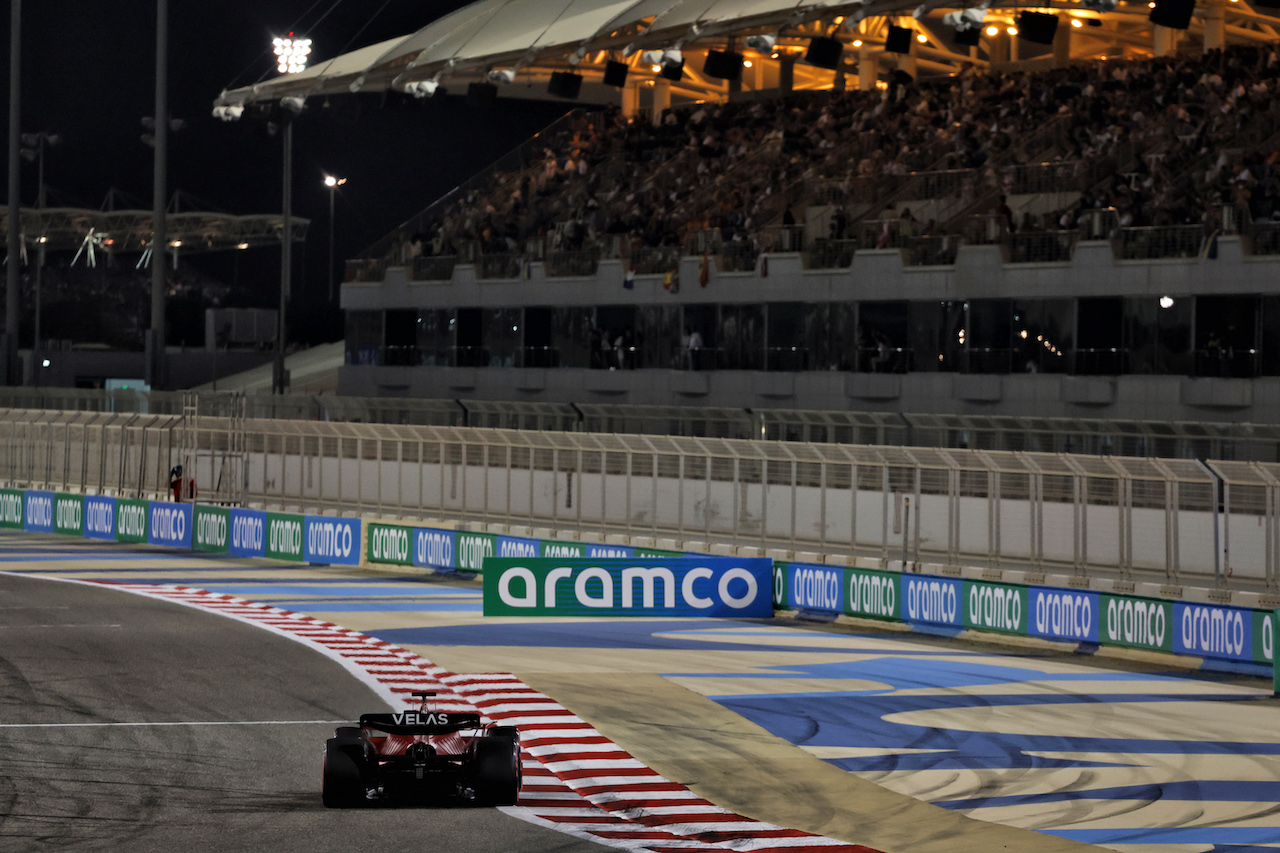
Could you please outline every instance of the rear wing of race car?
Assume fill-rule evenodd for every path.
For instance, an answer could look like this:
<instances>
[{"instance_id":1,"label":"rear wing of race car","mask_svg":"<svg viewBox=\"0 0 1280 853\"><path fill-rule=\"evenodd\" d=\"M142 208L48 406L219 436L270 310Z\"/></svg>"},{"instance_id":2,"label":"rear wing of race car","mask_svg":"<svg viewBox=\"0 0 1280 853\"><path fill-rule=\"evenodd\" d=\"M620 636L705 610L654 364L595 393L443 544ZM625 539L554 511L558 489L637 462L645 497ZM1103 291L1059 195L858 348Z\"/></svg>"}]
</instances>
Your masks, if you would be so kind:
<instances>
[{"instance_id":1,"label":"rear wing of race car","mask_svg":"<svg viewBox=\"0 0 1280 853\"><path fill-rule=\"evenodd\" d=\"M483 727L479 713L449 712L436 712L408 710L404 712L360 715L360 728L372 729L395 735L421 735L446 734L469 729L478 729Z\"/></svg>"}]
</instances>

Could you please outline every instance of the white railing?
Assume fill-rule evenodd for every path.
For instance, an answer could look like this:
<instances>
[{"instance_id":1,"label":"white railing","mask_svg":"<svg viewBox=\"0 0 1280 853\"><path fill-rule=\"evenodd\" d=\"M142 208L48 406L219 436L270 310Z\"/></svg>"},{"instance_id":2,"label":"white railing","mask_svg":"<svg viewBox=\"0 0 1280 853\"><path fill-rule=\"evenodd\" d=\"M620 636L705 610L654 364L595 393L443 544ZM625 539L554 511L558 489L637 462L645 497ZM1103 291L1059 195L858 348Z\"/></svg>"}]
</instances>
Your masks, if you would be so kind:
<instances>
[{"instance_id":1,"label":"white railing","mask_svg":"<svg viewBox=\"0 0 1280 853\"><path fill-rule=\"evenodd\" d=\"M1280 465L1054 454L678 437L253 419L244 424L202 415L196 427L180 417L3 410L0 414L0 478L7 486L151 497L165 494L169 467L182 461L195 476L203 500L294 506L304 510L345 511L543 526L579 532L610 532L918 561L1070 571L1116 577L1272 589L1280 580Z\"/></svg>"}]
</instances>

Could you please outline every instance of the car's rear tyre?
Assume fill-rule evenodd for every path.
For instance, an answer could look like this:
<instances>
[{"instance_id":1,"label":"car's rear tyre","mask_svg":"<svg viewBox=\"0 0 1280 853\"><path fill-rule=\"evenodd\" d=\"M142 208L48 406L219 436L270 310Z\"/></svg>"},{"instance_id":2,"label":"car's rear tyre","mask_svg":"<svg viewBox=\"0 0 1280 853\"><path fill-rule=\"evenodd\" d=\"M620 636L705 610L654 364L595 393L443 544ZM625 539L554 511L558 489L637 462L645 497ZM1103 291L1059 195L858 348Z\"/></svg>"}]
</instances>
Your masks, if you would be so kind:
<instances>
[{"instance_id":1,"label":"car's rear tyre","mask_svg":"<svg viewBox=\"0 0 1280 853\"><path fill-rule=\"evenodd\" d=\"M518 744L519 740L519 735L518 728L514 726L493 726L487 730L488 737L493 738L504 739Z\"/></svg>"},{"instance_id":2,"label":"car's rear tyre","mask_svg":"<svg viewBox=\"0 0 1280 853\"><path fill-rule=\"evenodd\" d=\"M366 804L366 789L360 765L354 757L344 747L336 738L326 741L322 769L322 801L327 808L353 808Z\"/></svg>"},{"instance_id":3,"label":"car's rear tyre","mask_svg":"<svg viewBox=\"0 0 1280 853\"><path fill-rule=\"evenodd\" d=\"M521 763L518 743L503 737L490 736L476 741L476 799L479 804L492 806L515 805L521 784Z\"/></svg>"}]
</instances>

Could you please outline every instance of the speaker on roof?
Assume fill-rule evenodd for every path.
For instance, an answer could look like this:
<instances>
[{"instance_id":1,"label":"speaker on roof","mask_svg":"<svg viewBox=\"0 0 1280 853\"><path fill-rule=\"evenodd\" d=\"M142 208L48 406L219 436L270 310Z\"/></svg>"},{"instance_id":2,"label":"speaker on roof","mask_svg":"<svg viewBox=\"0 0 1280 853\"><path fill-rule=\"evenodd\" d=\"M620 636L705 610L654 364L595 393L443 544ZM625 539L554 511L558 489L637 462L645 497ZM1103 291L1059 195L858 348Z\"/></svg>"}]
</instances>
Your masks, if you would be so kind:
<instances>
[{"instance_id":1,"label":"speaker on roof","mask_svg":"<svg viewBox=\"0 0 1280 853\"><path fill-rule=\"evenodd\" d=\"M610 60L606 63L603 82L607 85L620 88L625 86L628 73L628 66L624 63Z\"/></svg>"},{"instance_id":2,"label":"speaker on roof","mask_svg":"<svg viewBox=\"0 0 1280 853\"><path fill-rule=\"evenodd\" d=\"M582 75L571 72L551 72L547 93L557 98L578 99L581 90L583 79Z\"/></svg>"},{"instance_id":3,"label":"speaker on roof","mask_svg":"<svg viewBox=\"0 0 1280 853\"><path fill-rule=\"evenodd\" d=\"M1018 18L1018 37L1023 40L1034 43L1046 45L1052 45L1059 21L1057 15L1028 11L1022 11Z\"/></svg>"},{"instance_id":4,"label":"speaker on roof","mask_svg":"<svg viewBox=\"0 0 1280 853\"><path fill-rule=\"evenodd\" d=\"M705 75L712 78L732 81L741 79L743 67L743 56L739 53L727 51L708 50L707 57L703 69Z\"/></svg>"},{"instance_id":5,"label":"speaker on roof","mask_svg":"<svg viewBox=\"0 0 1280 853\"><path fill-rule=\"evenodd\" d=\"M823 37L816 37L811 39L805 55L805 61L816 67L834 70L839 67L844 47L842 42L835 38Z\"/></svg>"},{"instance_id":6,"label":"speaker on roof","mask_svg":"<svg viewBox=\"0 0 1280 853\"><path fill-rule=\"evenodd\" d=\"M982 31L980 27L971 27L964 30L953 30L953 43L958 46L971 46L975 47L979 45Z\"/></svg>"},{"instance_id":7,"label":"speaker on roof","mask_svg":"<svg viewBox=\"0 0 1280 853\"><path fill-rule=\"evenodd\" d=\"M890 24L885 41L885 51L903 54L909 54L911 49L912 31L908 28L899 27Z\"/></svg>"},{"instance_id":8,"label":"speaker on roof","mask_svg":"<svg viewBox=\"0 0 1280 853\"><path fill-rule=\"evenodd\" d=\"M661 64L661 76L666 79L679 82L683 77L684 59L677 62L668 59L664 59Z\"/></svg>"},{"instance_id":9,"label":"speaker on roof","mask_svg":"<svg viewBox=\"0 0 1280 853\"><path fill-rule=\"evenodd\" d=\"M1170 28L1184 30L1188 28L1195 6L1194 0L1155 0L1155 4L1149 15L1149 19L1152 23Z\"/></svg>"},{"instance_id":10,"label":"speaker on roof","mask_svg":"<svg viewBox=\"0 0 1280 853\"><path fill-rule=\"evenodd\" d=\"M496 99L498 90L496 85L480 82L473 82L468 85L467 98L470 103L483 104L487 104L492 102Z\"/></svg>"}]
</instances>

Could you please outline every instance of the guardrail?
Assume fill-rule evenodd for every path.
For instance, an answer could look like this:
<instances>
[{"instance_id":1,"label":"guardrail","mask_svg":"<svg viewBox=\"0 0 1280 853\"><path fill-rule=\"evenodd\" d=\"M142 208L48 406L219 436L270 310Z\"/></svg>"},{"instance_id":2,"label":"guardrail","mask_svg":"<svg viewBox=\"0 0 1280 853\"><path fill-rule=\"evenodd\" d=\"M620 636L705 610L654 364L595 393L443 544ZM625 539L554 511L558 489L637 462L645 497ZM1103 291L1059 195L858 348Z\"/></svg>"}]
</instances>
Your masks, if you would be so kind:
<instances>
[{"instance_id":1,"label":"guardrail","mask_svg":"<svg viewBox=\"0 0 1280 853\"><path fill-rule=\"evenodd\" d=\"M157 500L167 493L168 469L182 462L204 496L235 495L251 506L274 502L322 512L390 513L421 518L436 514L469 521L540 524L584 532L661 536L940 563L1060 570L1078 574L1253 589L1280 589L1280 464L1243 463L681 437L265 420L242 422L204 416L188 434L184 419L10 411L0 421L0 482L11 487Z\"/></svg>"}]
</instances>

